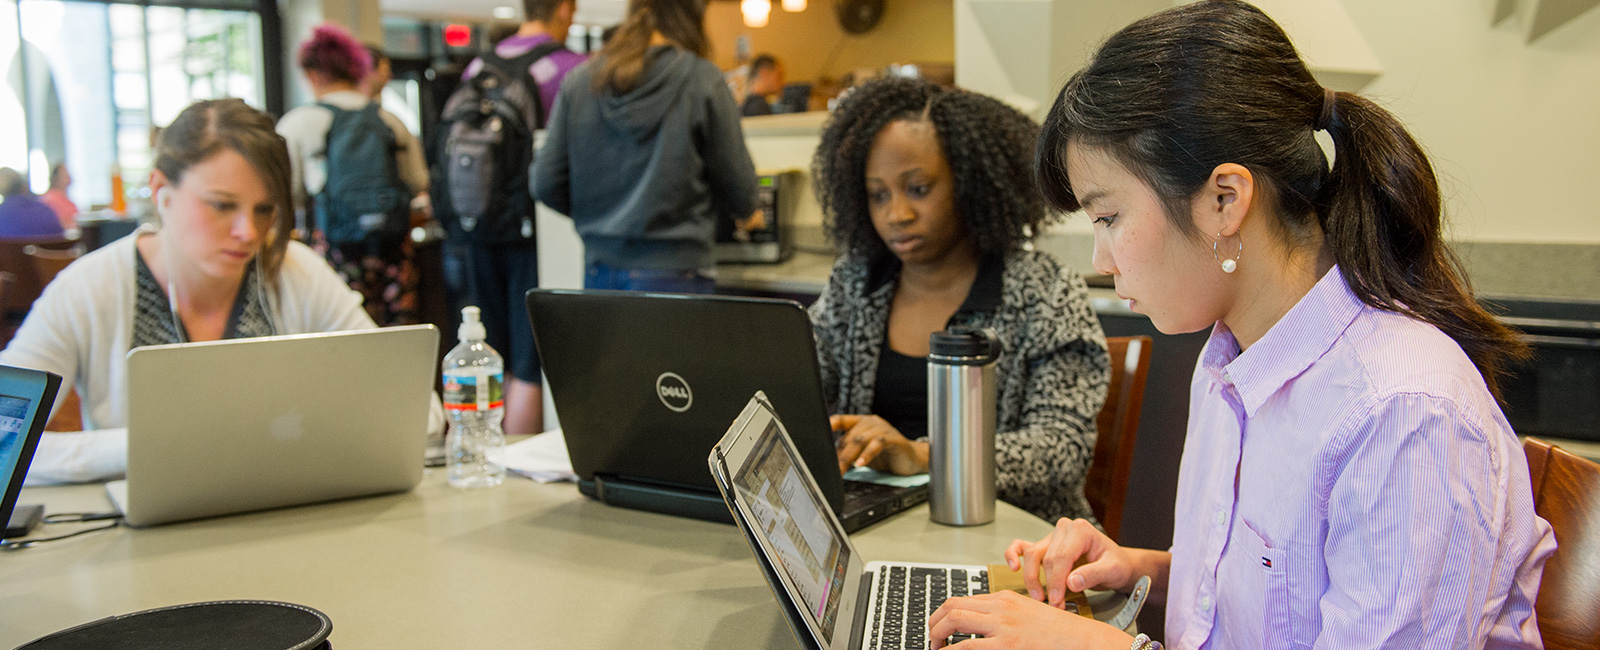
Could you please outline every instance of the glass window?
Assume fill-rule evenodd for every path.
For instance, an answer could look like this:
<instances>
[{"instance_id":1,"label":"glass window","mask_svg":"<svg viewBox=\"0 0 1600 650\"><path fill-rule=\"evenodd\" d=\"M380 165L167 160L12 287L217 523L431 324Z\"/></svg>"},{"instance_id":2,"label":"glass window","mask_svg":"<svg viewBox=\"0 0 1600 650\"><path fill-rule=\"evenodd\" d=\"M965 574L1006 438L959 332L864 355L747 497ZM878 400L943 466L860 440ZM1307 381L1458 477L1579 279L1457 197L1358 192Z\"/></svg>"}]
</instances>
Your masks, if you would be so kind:
<instances>
[{"instance_id":1,"label":"glass window","mask_svg":"<svg viewBox=\"0 0 1600 650\"><path fill-rule=\"evenodd\" d=\"M0 0L0 65L15 76L0 93L0 164L28 170L36 184L47 184L49 167L65 161L73 180L68 196L85 208L111 203L112 175L120 170L128 192L139 196L152 163L153 126L169 123L185 106L202 99L237 97L260 107L264 96L260 19L256 12L38 0ZM19 57L24 65L10 63Z\"/></svg>"},{"instance_id":2,"label":"glass window","mask_svg":"<svg viewBox=\"0 0 1600 650\"><path fill-rule=\"evenodd\" d=\"M0 0L0 74L4 75L4 84L0 86L0 166L9 167L19 171L25 170L28 163L28 141L23 102L25 82L21 74L22 68L18 61L20 40L16 0Z\"/></svg>"}]
</instances>

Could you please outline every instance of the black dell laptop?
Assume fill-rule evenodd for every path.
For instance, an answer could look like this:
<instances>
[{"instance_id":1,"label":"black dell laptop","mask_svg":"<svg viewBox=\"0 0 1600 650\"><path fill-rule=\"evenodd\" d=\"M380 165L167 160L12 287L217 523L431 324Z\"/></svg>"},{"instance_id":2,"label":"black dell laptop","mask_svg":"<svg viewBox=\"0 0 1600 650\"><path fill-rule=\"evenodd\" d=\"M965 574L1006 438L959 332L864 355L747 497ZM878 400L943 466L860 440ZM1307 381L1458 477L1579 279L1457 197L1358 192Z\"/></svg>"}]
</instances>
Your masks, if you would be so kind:
<instances>
[{"instance_id":1,"label":"black dell laptop","mask_svg":"<svg viewBox=\"0 0 1600 650\"><path fill-rule=\"evenodd\" d=\"M839 472L834 441L825 406L810 321L802 307L793 301L694 295L535 289L527 293L527 305L538 349L581 493L614 505L731 523L731 516L704 459L756 391L763 392L788 425L799 453L846 530L851 533L928 499L926 484L910 487L844 480Z\"/></svg>"}]
</instances>

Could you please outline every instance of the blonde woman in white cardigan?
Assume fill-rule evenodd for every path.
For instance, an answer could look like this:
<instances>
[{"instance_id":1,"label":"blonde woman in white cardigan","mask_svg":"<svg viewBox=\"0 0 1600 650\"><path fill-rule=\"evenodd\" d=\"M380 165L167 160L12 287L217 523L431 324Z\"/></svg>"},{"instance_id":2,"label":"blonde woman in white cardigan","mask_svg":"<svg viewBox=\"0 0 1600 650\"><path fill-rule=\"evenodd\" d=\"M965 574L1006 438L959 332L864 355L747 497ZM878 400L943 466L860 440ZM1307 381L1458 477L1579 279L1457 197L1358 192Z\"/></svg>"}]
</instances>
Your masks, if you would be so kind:
<instances>
[{"instance_id":1,"label":"blonde woman in white cardigan","mask_svg":"<svg viewBox=\"0 0 1600 650\"><path fill-rule=\"evenodd\" d=\"M236 100L217 100L190 105L163 133L149 184L163 225L159 230L144 228L73 263L50 283L0 358L0 364L47 370L61 375L80 395L85 432L45 434L28 475L29 484L95 481L119 478L126 469L127 380L125 358L129 350L144 345L373 328L360 300L316 253L291 239L290 163L283 139L274 132L273 118ZM437 405L430 414L429 430L439 431L444 419Z\"/></svg>"}]
</instances>

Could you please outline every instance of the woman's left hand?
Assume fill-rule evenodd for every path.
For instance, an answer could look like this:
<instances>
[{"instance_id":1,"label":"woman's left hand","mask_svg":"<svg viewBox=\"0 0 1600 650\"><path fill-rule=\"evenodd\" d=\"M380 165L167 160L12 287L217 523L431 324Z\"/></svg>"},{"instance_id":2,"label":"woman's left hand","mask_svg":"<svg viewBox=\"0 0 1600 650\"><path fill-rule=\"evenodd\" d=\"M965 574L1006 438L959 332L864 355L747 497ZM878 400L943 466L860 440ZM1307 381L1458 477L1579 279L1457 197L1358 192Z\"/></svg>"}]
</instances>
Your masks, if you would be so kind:
<instances>
[{"instance_id":1,"label":"woman's left hand","mask_svg":"<svg viewBox=\"0 0 1600 650\"><path fill-rule=\"evenodd\" d=\"M873 415L834 415L829 418L832 429L842 433L836 445L841 474L848 471L853 467L870 466L875 470L901 475L919 474L928 471L928 443L909 440L894 427L881 417Z\"/></svg>"},{"instance_id":2,"label":"woman's left hand","mask_svg":"<svg viewBox=\"0 0 1600 650\"><path fill-rule=\"evenodd\" d=\"M931 616L928 623L930 650L945 648L947 638L954 634L977 634L983 638L961 641L953 646L962 650L983 650L989 648L1003 648L1024 650L1071 649L1123 650L1131 646L1133 637L1107 624L1056 608L1012 591L1004 591L997 593L947 599Z\"/></svg>"}]
</instances>

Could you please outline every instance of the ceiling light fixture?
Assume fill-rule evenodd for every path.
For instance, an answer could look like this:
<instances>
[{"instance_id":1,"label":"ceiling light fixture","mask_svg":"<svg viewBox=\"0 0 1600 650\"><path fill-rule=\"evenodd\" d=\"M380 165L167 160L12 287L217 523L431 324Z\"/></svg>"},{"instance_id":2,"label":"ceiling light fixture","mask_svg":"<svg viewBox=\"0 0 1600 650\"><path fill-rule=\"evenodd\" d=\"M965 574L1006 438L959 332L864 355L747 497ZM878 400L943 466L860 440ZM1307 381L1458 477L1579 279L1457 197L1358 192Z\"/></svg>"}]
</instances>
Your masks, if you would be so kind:
<instances>
[{"instance_id":1,"label":"ceiling light fixture","mask_svg":"<svg viewBox=\"0 0 1600 650\"><path fill-rule=\"evenodd\" d=\"M507 6L494 7L491 14L497 19L514 19L518 13L513 7Z\"/></svg>"},{"instance_id":2,"label":"ceiling light fixture","mask_svg":"<svg viewBox=\"0 0 1600 650\"><path fill-rule=\"evenodd\" d=\"M768 23L772 7L771 0L741 0L741 9L745 25L754 28L765 27Z\"/></svg>"},{"instance_id":3,"label":"ceiling light fixture","mask_svg":"<svg viewBox=\"0 0 1600 650\"><path fill-rule=\"evenodd\" d=\"M807 7L807 0L782 0L782 8L788 12L799 12L804 11Z\"/></svg>"}]
</instances>

